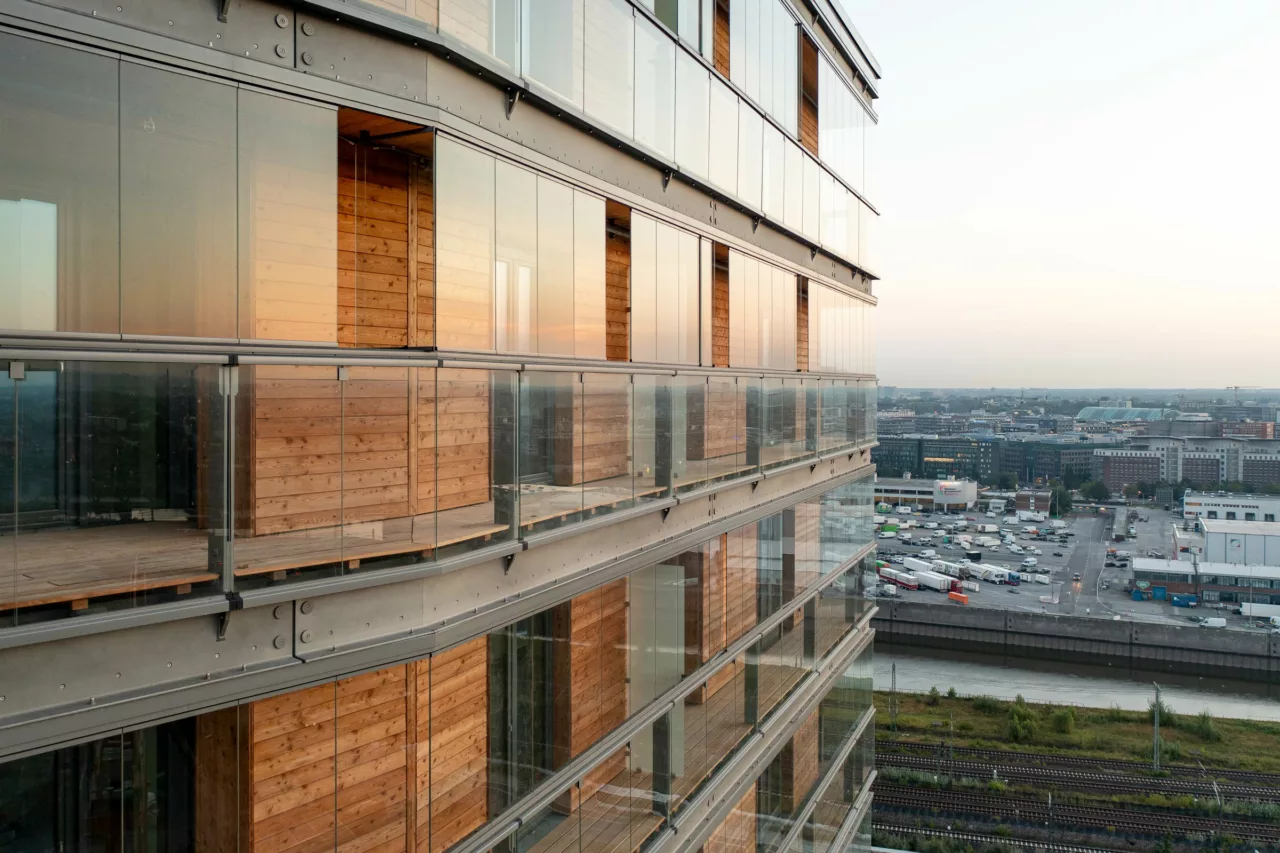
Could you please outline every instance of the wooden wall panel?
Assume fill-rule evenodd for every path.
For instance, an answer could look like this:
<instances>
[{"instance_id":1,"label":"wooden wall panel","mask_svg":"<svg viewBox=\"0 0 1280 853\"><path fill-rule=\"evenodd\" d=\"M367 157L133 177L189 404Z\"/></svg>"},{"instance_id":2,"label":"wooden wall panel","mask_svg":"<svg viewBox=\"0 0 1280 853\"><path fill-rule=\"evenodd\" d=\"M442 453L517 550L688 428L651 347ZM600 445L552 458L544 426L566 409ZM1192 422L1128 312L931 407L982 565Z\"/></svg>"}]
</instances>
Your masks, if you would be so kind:
<instances>
[{"instance_id":1,"label":"wooden wall panel","mask_svg":"<svg viewBox=\"0 0 1280 853\"><path fill-rule=\"evenodd\" d=\"M337 849L388 852L406 850L407 817L410 813L410 790L406 768L410 755L408 716L407 667L400 665L336 682L336 777Z\"/></svg>"},{"instance_id":2,"label":"wooden wall panel","mask_svg":"<svg viewBox=\"0 0 1280 853\"><path fill-rule=\"evenodd\" d=\"M796 363L798 371L809 371L809 334L808 311L808 281L802 278L799 282L797 289L796 334Z\"/></svg>"},{"instance_id":3,"label":"wooden wall panel","mask_svg":"<svg viewBox=\"0 0 1280 853\"><path fill-rule=\"evenodd\" d=\"M754 851L757 845L756 836L757 817L756 812L757 784L752 784L731 812L701 847L702 853L742 853L742 851Z\"/></svg>"},{"instance_id":4,"label":"wooden wall panel","mask_svg":"<svg viewBox=\"0 0 1280 853\"><path fill-rule=\"evenodd\" d=\"M730 0L715 0L715 12L713 46L713 55L715 69L728 80L730 73Z\"/></svg>"},{"instance_id":5,"label":"wooden wall panel","mask_svg":"<svg viewBox=\"0 0 1280 853\"><path fill-rule=\"evenodd\" d=\"M711 332L712 336L712 359L714 367L728 367L730 354L730 315L728 261L728 248L717 243L714 248Z\"/></svg>"},{"instance_id":6,"label":"wooden wall panel","mask_svg":"<svg viewBox=\"0 0 1280 853\"><path fill-rule=\"evenodd\" d=\"M758 524L752 523L726 534L726 579L725 588L726 610L725 621L727 642L732 643L741 637L757 623Z\"/></svg>"},{"instance_id":7,"label":"wooden wall panel","mask_svg":"<svg viewBox=\"0 0 1280 853\"><path fill-rule=\"evenodd\" d=\"M818 52L816 45L804 35L800 34L801 91L799 99L798 142L816 158L819 154L818 146L819 142L818 104L819 100Z\"/></svg>"},{"instance_id":8,"label":"wooden wall panel","mask_svg":"<svg viewBox=\"0 0 1280 853\"><path fill-rule=\"evenodd\" d=\"M344 141L339 148L339 236L338 341L344 346L371 347L404 347L408 345L409 233L410 167L413 161L409 154Z\"/></svg>"},{"instance_id":9,"label":"wooden wall panel","mask_svg":"<svg viewBox=\"0 0 1280 853\"><path fill-rule=\"evenodd\" d=\"M411 320L414 324L410 338L412 347L424 347L433 346L435 341L435 250L434 177L432 161L424 158L419 160L413 185L416 196L415 220L417 239L414 262L410 272L416 272L416 278L410 281L411 300L415 302Z\"/></svg>"},{"instance_id":10,"label":"wooden wall panel","mask_svg":"<svg viewBox=\"0 0 1280 853\"><path fill-rule=\"evenodd\" d=\"M305 853L332 849L337 826L335 733L336 729L336 685L331 683L253 703L250 713L250 742L248 754L251 768L250 809L252 826L250 850L254 853Z\"/></svg>"},{"instance_id":11,"label":"wooden wall panel","mask_svg":"<svg viewBox=\"0 0 1280 853\"><path fill-rule=\"evenodd\" d=\"M614 201L606 201L607 226L606 249L606 356L609 361L630 361L630 345L629 330L631 246L630 241L630 209Z\"/></svg>"},{"instance_id":12,"label":"wooden wall panel","mask_svg":"<svg viewBox=\"0 0 1280 853\"><path fill-rule=\"evenodd\" d=\"M429 511L421 507L433 505L442 510L490 501L491 468L490 449L490 375L488 371L447 368L440 368L436 373L434 394L429 382L420 378L418 388L417 451L419 512Z\"/></svg>"},{"instance_id":13,"label":"wooden wall panel","mask_svg":"<svg viewBox=\"0 0 1280 853\"><path fill-rule=\"evenodd\" d=\"M456 843L488 820L488 638L480 637L436 656L430 660L430 779L428 789L430 820L430 845L424 846L425 837L420 831L418 849L436 853ZM420 679L419 692L425 689Z\"/></svg>"},{"instance_id":14,"label":"wooden wall panel","mask_svg":"<svg viewBox=\"0 0 1280 853\"><path fill-rule=\"evenodd\" d=\"M247 808L249 787L251 780L249 763L242 759L242 743L247 747L248 727L242 725L242 708L233 707L197 716L195 720L195 744L194 849L200 853L237 853L249 849L251 824Z\"/></svg>"},{"instance_id":15,"label":"wooden wall panel","mask_svg":"<svg viewBox=\"0 0 1280 853\"><path fill-rule=\"evenodd\" d=\"M790 812L802 805L818 778L819 714L816 707L793 736L792 741L782 754L783 774L782 787L784 812Z\"/></svg>"}]
</instances>

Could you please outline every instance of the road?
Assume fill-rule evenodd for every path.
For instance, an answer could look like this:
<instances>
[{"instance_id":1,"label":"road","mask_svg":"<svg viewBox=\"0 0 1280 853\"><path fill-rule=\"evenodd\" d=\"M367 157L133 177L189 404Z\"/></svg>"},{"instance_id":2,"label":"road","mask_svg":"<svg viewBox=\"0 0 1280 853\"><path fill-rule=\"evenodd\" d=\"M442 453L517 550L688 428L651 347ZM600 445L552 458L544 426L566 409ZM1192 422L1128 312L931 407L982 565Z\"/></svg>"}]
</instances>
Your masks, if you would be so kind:
<instances>
[{"instance_id":1,"label":"road","mask_svg":"<svg viewBox=\"0 0 1280 853\"><path fill-rule=\"evenodd\" d=\"M1085 517L1073 519L1073 529L1076 533L1075 544L1067 564L1067 575L1063 583L1058 612L1073 615L1080 609L1080 615L1086 615L1084 611L1088 610L1090 616L1099 605L1099 588L1102 567L1105 561L1105 538L1108 520L1101 517ZM1070 579L1074 574L1081 574L1082 582L1075 582Z\"/></svg>"}]
</instances>

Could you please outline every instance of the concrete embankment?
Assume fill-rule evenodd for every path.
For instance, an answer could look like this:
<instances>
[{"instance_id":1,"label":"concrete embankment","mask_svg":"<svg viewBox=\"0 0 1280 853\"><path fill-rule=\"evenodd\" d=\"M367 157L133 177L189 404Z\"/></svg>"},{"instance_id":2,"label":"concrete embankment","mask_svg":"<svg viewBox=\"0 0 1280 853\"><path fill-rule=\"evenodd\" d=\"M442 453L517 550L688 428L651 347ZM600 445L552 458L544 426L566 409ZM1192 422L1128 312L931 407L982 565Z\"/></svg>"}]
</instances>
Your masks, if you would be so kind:
<instances>
[{"instance_id":1,"label":"concrete embankment","mask_svg":"<svg viewBox=\"0 0 1280 853\"><path fill-rule=\"evenodd\" d=\"M1137 622L902 601L891 602L881 599L874 623L878 642L1002 654L1010 656L1130 667L1141 670L1227 677L1280 684L1280 635Z\"/></svg>"}]
</instances>

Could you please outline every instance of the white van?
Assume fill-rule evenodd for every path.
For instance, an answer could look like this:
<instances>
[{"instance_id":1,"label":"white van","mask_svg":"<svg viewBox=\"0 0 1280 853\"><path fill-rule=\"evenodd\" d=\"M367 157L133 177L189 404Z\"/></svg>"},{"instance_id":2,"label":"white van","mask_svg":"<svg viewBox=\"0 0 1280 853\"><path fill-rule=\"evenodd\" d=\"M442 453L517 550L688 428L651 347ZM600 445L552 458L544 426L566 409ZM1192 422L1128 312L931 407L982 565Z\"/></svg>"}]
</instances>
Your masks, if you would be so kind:
<instances>
[{"instance_id":1,"label":"white van","mask_svg":"<svg viewBox=\"0 0 1280 853\"><path fill-rule=\"evenodd\" d=\"M937 552L933 549L926 549L921 551L919 555L920 558L929 559L937 559Z\"/></svg>"},{"instance_id":2,"label":"white van","mask_svg":"<svg viewBox=\"0 0 1280 853\"><path fill-rule=\"evenodd\" d=\"M1022 567L1027 568L1033 568L1037 566L1038 562L1035 557L1027 557L1021 563Z\"/></svg>"}]
</instances>

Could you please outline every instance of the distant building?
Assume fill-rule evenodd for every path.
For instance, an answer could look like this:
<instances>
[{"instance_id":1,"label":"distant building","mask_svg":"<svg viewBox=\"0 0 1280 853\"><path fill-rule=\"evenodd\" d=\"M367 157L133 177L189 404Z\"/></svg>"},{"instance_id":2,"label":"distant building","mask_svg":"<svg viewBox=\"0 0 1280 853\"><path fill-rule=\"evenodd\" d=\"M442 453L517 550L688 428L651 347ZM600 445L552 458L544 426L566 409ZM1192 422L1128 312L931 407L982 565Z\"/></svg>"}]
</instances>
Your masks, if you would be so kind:
<instances>
[{"instance_id":1,"label":"distant building","mask_svg":"<svg viewBox=\"0 0 1280 853\"><path fill-rule=\"evenodd\" d=\"M1204 560L1235 565L1254 565L1280 567L1280 524L1273 521L1220 520L1204 518L1199 521L1204 534ZM1272 520L1276 517L1274 513L1266 513Z\"/></svg>"},{"instance_id":2,"label":"distant building","mask_svg":"<svg viewBox=\"0 0 1280 853\"><path fill-rule=\"evenodd\" d=\"M1246 483L1255 488L1280 482L1280 440L1237 437L1222 438L1167 437L1133 436L1118 447L1095 449L1092 472L1113 490L1125 484L1187 481L1206 486L1222 483Z\"/></svg>"},{"instance_id":3,"label":"distant building","mask_svg":"<svg viewBox=\"0 0 1280 853\"><path fill-rule=\"evenodd\" d=\"M1017 492L1015 499L1015 510L1022 511L1044 513L1049 511L1051 502L1052 494L1050 490L1028 490L1024 489Z\"/></svg>"},{"instance_id":4,"label":"distant building","mask_svg":"<svg viewBox=\"0 0 1280 853\"><path fill-rule=\"evenodd\" d=\"M1141 483L1153 483L1166 479L1165 455L1155 450L1119 448L1094 449L1092 471L1094 479L1100 480L1113 492L1117 492L1127 485Z\"/></svg>"},{"instance_id":5,"label":"distant building","mask_svg":"<svg viewBox=\"0 0 1280 853\"><path fill-rule=\"evenodd\" d=\"M1280 495L1258 495L1238 493L1187 491L1183 501L1183 517L1187 519L1199 518L1205 523L1216 520L1272 523L1280 520Z\"/></svg>"},{"instance_id":6,"label":"distant building","mask_svg":"<svg viewBox=\"0 0 1280 853\"><path fill-rule=\"evenodd\" d=\"M993 435L944 436L935 435L878 436L879 444L872 450L872 459L879 469L889 475L911 475L919 477L949 479L967 478L984 482L994 482L999 475L1000 453L1003 439Z\"/></svg>"},{"instance_id":7,"label":"distant building","mask_svg":"<svg viewBox=\"0 0 1280 853\"><path fill-rule=\"evenodd\" d=\"M1243 421L1241 422L1219 422L1220 434L1224 437L1250 437L1262 439L1276 439L1276 423L1267 421Z\"/></svg>"},{"instance_id":8,"label":"distant building","mask_svg":"<svg viewBox=\"0 0 1280 853\"><path fill-rule=\"evenodd\" d=\"M943 480L888 478L878 478L874 487L875 502L893 505L906 505L926 509L944 509L959 510L972 508L977 500L977 484L971 480Z\"/></svg>"},{"instance_id":9,"label":"distant building","mask_svg":"<svg viewBox=\"0 0 1280 853\"><path fill-rule=\"evenodd\" d=\"M1280 420L1280 404L1276 403L1254 404L1253 403L1211 406L1207 407L1209 415L1215 419L1223 421L1268 421L1274 423Z\"/></svg>"},{"instance_id":10,"label":"distant building","mask_svg":"<svg viewBox=\"0 0 1280 853\"><path fill-rule=\"evenodd\" d=\"M1153 421L1169 421L1176 420L1181 413L1175 409L1091 406L1083 408L1076 416L1075 421L1080 422L1094 422L1117 423Z\"/></svg>"},{"instance_id":11,"label":"distant building","mask_svg":"<svg viewBox=\"0 0 1280 853\"><path fill-rule=\"evenodd\" d=\"M1156 597L1164 598L1173 593L1197 594L1203 602L1280 604L1280 568L1262 565L1241 565L1211 561L1198 561L1194 563L1161 559L1135 558L1133 562L1135 582L1145 582Z\"/></svg>"}]
</instances>

